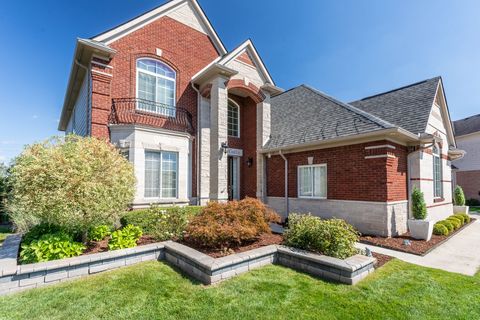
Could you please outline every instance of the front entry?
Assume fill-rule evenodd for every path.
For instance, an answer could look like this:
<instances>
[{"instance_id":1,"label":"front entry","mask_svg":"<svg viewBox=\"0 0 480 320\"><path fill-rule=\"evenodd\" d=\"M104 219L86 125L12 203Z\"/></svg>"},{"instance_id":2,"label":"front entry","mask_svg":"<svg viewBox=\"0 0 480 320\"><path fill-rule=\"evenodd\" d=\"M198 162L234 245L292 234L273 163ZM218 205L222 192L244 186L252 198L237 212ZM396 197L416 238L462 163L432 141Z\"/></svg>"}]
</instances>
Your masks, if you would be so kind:
<instances>
[{"instance_id":1,"label":"front entry","mask_svg":"<svg viewBox=\"0 0 480 320\"><path fill-rule=\"evenodd\" d=\"M228 156L228 197L229 201L235 200L239 200L240 198L240 194L239 190L240 184L239 177L239 173L240 165L239 167L240 159L239 157Z\"/></svg>"}]
</instances>

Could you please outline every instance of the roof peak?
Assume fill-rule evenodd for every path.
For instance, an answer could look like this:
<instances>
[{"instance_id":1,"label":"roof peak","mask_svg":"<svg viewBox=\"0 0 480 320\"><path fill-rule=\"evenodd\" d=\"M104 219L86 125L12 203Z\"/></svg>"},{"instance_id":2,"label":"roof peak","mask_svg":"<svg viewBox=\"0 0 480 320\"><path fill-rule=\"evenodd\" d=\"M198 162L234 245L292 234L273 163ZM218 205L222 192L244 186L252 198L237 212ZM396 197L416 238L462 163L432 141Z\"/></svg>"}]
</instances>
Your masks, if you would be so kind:
<instances>
[{"instance_id":1,"label":"roof peak","mask_svg":"<svg viewBox=\"0 0 480 320\"><path fill-rule=\"evenodd\" d=\"M477 115L468 116L468 117L456 120L453 122L457 122L469 120L477 117L480 117L480 114L475 114Z\"/></svg>"}]
</instances>

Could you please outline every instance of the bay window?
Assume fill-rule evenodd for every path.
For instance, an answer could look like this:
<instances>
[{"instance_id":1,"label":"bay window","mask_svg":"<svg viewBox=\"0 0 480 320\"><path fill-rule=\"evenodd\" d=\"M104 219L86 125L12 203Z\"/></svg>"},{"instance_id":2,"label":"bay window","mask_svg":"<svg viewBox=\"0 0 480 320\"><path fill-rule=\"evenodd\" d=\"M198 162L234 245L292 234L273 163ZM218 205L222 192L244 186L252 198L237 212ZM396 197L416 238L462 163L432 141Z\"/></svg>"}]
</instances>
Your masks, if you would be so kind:
<instances>
[{"instance_id":1,"label":"bay window","mask_svg":"<svg viewBox=\"0 0 480 320\"><path fill-rule=\"evenodd\" d=\"M306 165L298 167L298 196L301 198L318 198L323 199L327 198L327 168L326 164L321 164L317 165Z\"/></svg>"},{"instance_id":2,"label":"bay window","mask_svg":"<svg viewBox=\"0 0 480 320\"><path fill-rule=\"evenodd\" d=\"M169 152L145 151L145 181L144 196L147 198L178 198L177 192L178 186L177 180L178 174L178 153L174 152Z\"/></svg>"}]
</instances>

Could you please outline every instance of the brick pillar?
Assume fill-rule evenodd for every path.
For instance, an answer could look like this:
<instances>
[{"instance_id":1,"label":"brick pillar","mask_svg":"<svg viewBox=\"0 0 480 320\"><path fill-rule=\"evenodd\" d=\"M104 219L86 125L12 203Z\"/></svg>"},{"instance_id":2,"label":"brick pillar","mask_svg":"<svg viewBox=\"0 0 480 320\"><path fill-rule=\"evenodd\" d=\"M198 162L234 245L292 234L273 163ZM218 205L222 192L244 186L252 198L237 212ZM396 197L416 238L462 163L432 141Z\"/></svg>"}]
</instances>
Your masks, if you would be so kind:
<instances>
[{"instance_id":1,"label":"brick pillar","mask_svg":"<svg viewBox=\"0 0 480 320\"><path fill-rule=\"evenodd\" d=\"M219 76L212 81L210 107L210 187L210 200L217 201L228 201L227 162L227 157L222 148L222 143L227 142L227 124L228 102L228 93L225 84L228 79L221 76Z\"/></svg>"},{"instance_id":2,"label":"brick pillar","mask_svg":"<svg viewBox=\"0 0 480 320\"><path fill-rule=\"evenodd\" d=\"M270 94L265 92L265 99L261 102L257 104L256 110L257 114L256 133L257 162L256 171L257 176L256 195L258 199L264 200L265 195L264 193L266 184L265 179L265 155L258 152L267 141L269 139L271 131L271 117Z\"/></svg>"},{"instance_id":3,"label":"brick pillar","mask_svg":"<svg viewBox=\"0 0 480 320\"><path fill-rule=\"evenodd\" d=\"M90 134L95 137L109 140L109 135L108 120L111 110L112 105L111 94L111 85L112 75L104 72L98 72L95 67L94 67L91 73L92 88L91 107L91 129Z\"/></svg>"}]
</instances>

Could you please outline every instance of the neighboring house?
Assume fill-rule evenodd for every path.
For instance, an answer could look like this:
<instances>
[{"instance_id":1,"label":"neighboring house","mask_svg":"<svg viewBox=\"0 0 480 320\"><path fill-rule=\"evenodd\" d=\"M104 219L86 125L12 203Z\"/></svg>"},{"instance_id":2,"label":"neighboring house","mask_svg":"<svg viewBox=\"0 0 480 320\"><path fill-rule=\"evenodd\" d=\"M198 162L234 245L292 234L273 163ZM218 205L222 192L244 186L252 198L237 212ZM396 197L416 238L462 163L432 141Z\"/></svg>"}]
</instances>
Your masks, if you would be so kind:
<instances>
[{"instance_id":1,"label":"neighboring house","mask_svg":"<svg viewBox=\"0 0 480 320\"><path fill-rule=\"evenodd\" d=\"M455 135L458 147L466 151L465 157L454 162L454 166L457 168L454 174L456 177L456 184L461 186L463 189L467 199L476 199L480 201L480 114L459 120L453 122Z\"/></svg>"},{"instance_id":2,"label":"neighboring house","mask_svg":"<svg viewBox=\"0 0 480 320\"><path fill-rule=\"evenodd\" d=\"M137 190L133 206L138 207L159 204L204 204L208 201L223 201L247 197L258 197L285 216L287 212L308 212L325 217L345 218L364 233L389 236L406 232L409 207L408 199L414 185L423 189L432 220L452 214L450 160L463 155L456 147L441 78L435 78L348 104L339 101L307 86L300 86L285 92L276 86L252 42L247 40L232 51L227 51L196 0L173 0L134 19L90 39L78 39L59 127L68 133L94 136L111 140L133 164L137 180Z\"/></svg>"}]
</instances>

